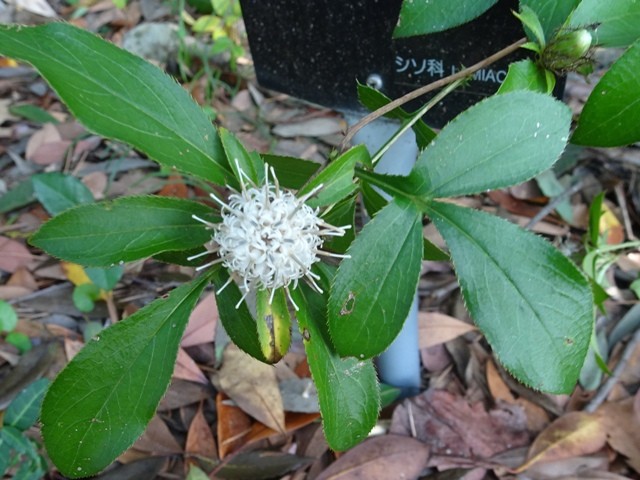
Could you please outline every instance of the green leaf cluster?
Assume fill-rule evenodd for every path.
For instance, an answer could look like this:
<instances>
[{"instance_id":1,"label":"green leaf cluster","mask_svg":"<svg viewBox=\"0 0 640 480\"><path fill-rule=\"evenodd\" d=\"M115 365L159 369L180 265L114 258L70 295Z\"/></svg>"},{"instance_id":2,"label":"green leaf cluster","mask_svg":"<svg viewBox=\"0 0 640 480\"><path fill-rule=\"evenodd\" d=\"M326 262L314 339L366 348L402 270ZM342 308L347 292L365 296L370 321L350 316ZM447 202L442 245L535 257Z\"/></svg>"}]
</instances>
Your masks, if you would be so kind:
<instances>
[{"instance_id":1,"label":"green leaf cluster","mask_svg":"<svg viewBox=\"0 0 640 480\"><path fill-rule=\"evenodd\" d=\"M282 187L308 194L320 185L324 187L307 201L335 225L354 225L357 198L360 194L372 219L360 231L326 243L333 252L348 254L337 269L321 263L314 266L323 295L302 285L291 291L313 378L317 386L325 432L332 449L344 450L366 437L376 420L381 400L371 357L385 350L399 332L413 300L423 258L447 259L447 255L422 238L423 218L428 217L442 234L457 272L466 306L503 364L518 379L535 388L556 393L569 393L577 381L593 332L593 302L590 284L575 266L545 240L500 218L456 205L455 198L521 183L550 168L562 153L570 136L571 114L568 108L546 94L550 89L549 72L532 60L514 64L499 95L484 100L457 117L437 134L421 121L413 123L422 153L407 177L376 174L368 151L362 146L351 148L321 168L309 161L251 153L228 131L215 128L179 85L155 68L95 36L61 23L32 28L0 26L0 53L30 62L41 72L80 121L99 134L131 144L162 164L219 186L264 182L266 164L274 169ZM168 386L180 339L191 310L209 282L216 290L220 319L232 340L247 353L264 362L277 360L289 346L290 320L283 291L275 292L271 306L261 292L256 309L250 308L226 270L219 265L106 330L99 332L61 373L46 394L42 414L44 440L53 461L69 478L88 476L106 467L141 434ZM30 238L32 244L57 257L86 266L94 284L108 290L120 278L103 269L149 257L184 261L211 239L211 232L194 216L212 223L219 221L211 208L193 200L135 196L95 203L74 179L46 174L33 180L31 192L55 217ZM638 101L640 86L624 74L637 66L638 43L634 43L603 79L601 97L626 99L626 105L608 109L596 98L581 116L573 141L614 143L636 138L637 130L628 125ZM404 2L396 36L423 34L462 24L492 7L495 2L411 2ZM581 16L580 6L556 8L550 0L522 2L533 13L525 15L541 44L553 37L571 14ZM610 15L607 42L632 41L625 23ZM389 99L360 85L362 102L372 107L384 105ZM414 122L415 115L398 108L388 115L404 122Z\"/></svg>"},{"instance_id":2,"label":"green leaf cluster","mask_svg":"<svg viewBox=\"0 0 640 480\"><path fill-rule=\"evenodd\" d=\"M50 383L48 379L40 379L31 384L23 390L13 399L4 412L2 418L2 425L0 429L0 476L11 475L13 479L38 480L42 478L48 470L46 461L38 451L40 447L36 442L25 435L26 431L35 424L39 416L40 408L45 393Z\"/></svg>"}]
</instances>

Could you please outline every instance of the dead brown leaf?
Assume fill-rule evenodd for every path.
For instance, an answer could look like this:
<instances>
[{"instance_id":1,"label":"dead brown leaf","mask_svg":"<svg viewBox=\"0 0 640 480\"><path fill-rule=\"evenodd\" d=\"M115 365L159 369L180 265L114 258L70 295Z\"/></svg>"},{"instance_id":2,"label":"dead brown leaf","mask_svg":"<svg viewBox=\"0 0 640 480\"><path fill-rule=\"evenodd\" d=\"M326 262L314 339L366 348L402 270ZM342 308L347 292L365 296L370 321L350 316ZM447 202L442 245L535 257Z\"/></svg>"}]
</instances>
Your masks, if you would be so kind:
<instances>
[{"instance_id":1,"label":"dead brown leaf","mask_svg":"<svg viewBox=\"0 0 640 480\"><path fill-rule=\"evenodd\" d=\"M516 473L522 472L539 463L543 463L592 454L602 449L606 442L606 431L604 423L599 415L579 411L567 413L550 424L535 440L530 448L527 461L515 470Z\"/></svg>"},{"instance_id":2,"label":"dead brown leaf","mask_svg":"<svg viewBox=\"0 0 640 480\"><path fill-rule=\"evenodd\" d=\"M219 458L225 458L226 455L233 452L244 444L244 438L251 429L252 421L250 417L237 406L230 404L230 398L223 393L219 393L216 397L216 410L218 419L217 424L218 449Z\"/></svg>"},{"instance_id":3,"label":"dead brown leaf","mask_svg":"<svg viewBox=\"0 0 640 480\"><path fill-rule=\"evenodd\" d=\"M189 194L189 190L183 179L181 175L177 174L173 174L168 177L168 182L158 191L157 195L181 198L187 198Z\"/></svg>"},{"instance_id":4,"label":"dead brown leaf","mask_svg":"<svg viewBox=\"0 0 640 480\"><path fill-rule=\"evenodd\" d=\"M201 403L189 427L186 440L185 453L204 457L210 459L217 459L217 448L213 433L204 415Z\"/></svg>"},{"instance_id":5,"label":"dead brown leaf","mask_svg":"<svg viewBox=\"0 0 640 480\"><path fill-rule=\"evenodd\" d=\"M32 255L23 243L0 235L0 269L12 273L16 272L20 268L25 266L35 258Z\"/></svg>"},{"instance_id":6,"label":"dead brown leaf","mask_svg":"<svg viewBox=\"0 0 640 480\"><path fill-rule=\"evenodd\" d=\"M220 387L237 405L254 418L276 431L284 432L285 426L283 404L274 369L270 366L252 358L233 344L229 344L223 355L223 364L219 374Z\"/></svg>"},{"instance_id":7,"label":"dead brown leaf","mask_svg":"<svg viewBox=\"0 0 640 480\"><path fill-rule=\"evenodd\" d=\"M196 382L201 384L208 385L209 381L192 358L185 352L183 348L179 348L176 363L174 369L173 378Z\"/></svg>"},{"instance_id":8,"label":"dead brown leaf","mask_svg":"<svg viewBox=\"0 0 640 480\"><path fill-rule=\"evenodd\" d=\"M215 333L218 316L218 312L214 293L212 292L204 297L198 304L192 312L189 318L189 321L181 341L182 348L213 342L215 338Z\"/></svg>"},{"instance_id":9,"label":"dead brown leaf","mask_svg":"<svg viewBox=\"0 0 640 480\"><path fill-rule=\"evenodd\" d=\"M62 161L65 155L72 144L71 140L64 140L56 125L51 123L47 123L38 131L32 135L27 144L26 149L25 158L39 165L48 165Z\"/></svg>"},{"instance_id":10,"label":"dead brown leaf","mask_svg":"<svg viewBox=\"0 0 640 480\"><path fill-rule=\"evenodd\" d=\"M422 471L426 466L429 455L429 447L420 441L409 437L397 435L385 435L370 438L348 451L318 476L316 480L357 480L361 479L374 480L386 480L393 478L410 480L419 478Z\"/></svg>"},{"instance_id":11,"label":"dead brown leaf","mask_svg":"<svg viewBox=\"0 0 640 480\"><path fill-rule=\"evenodd\" d=\"M35 279L31 273L27 268L23 266L18 268L11 276L5 285L14 286L18 286L23 287L31 291L35 291L39 288Z\"/></svg>"},{"instance_id":12,"label":"dead brown leaf","mask_svg":"<svg viewBox=\"0 0 640 480\"><path fill-rule=\"evenodd\" d=\"M448 315L435 312L419 312L419 344L420 348L427 348L444 343L472 331L478 330L475 326L457 319Z\"/></svg>"},{"instance_id":13,"label":"dead brown leaf","mask_svg":"<svg viewBox=\"0 0 640 480\"><path fill-rule=\"evenodd\" d=\"M490 360L486 362L486 369L487 385L491 394L496 401L500 401L521 406L526 414L527 424L528 430L532 432L539 432L545 428L549 423L549 416L543 408L524 398L515 398L511 391L501 376L493 361Z\"/></svg>"},{"instance_id":14,"label":"dead brown leaf","mask_svg":"<svg viewBox=\"0 0 640 480\"><path fill-rule=\"evenodd\" d=\"M105 172L100 171L96 171L85 175L82 179L83 184L90 190L95 200L100 200L104 198L104 193L107 187L109 180Z\"/></svg>"},{"instance_id":15,"label":"dead brown leaf","mask_svg":"<svg viewBox=\"0 0 640 480\"><path fill-rule=\"evenodd\" d=\"M285 412L285 430L287 434L295 431L320 419L320 413L311 413ZM277 435L281 435L283 434L272 429L259 422L254 422L249 432L245 438L245 443L247 444Z\"/></svg>"},{"instance_id":16,"label":"dead brown leaf","mask_svg":"<svg viewBox=\"0 0 640 480\"><path fill-rule=\"evenodd\" d=\"M156 414L151 420L142 436L137 440L131 448L132 452L125 452L123 455L130 460L140 458L140 455L136 455L135 452L144 452L148 455L166 455L179 454L183 453L183 449L174 437L165 422L159 417ZM130 457L126 454L131 453Z\"/></svg>"},{"instance_id":17,"label":"dead brown leaf","mask_svg":"<svg viewBox=\"0 0 640 480\"><path fill-rule=\"evenodd\" d=\"M522 409L516 406L511 408L507 406L487 411L481 402L470 404L464 397L442 390L430 389L418 396L407 400L396 408L393 414L390 432L405 435L412 435L430 446L433 455L450 456L469 459L489 458L503 451L528 444L529 438Z\"/></svg>"},{"instance_id":18,"label":"dead brown leaf","mask_svg":"<svg viewBox=\"0 0 640 480\"><path fill-rule=\"evenodd\" d=\"M636 472L640 473L640 416L634 406L636 400L640 395L636 393L636 397L617 402L608 402L601 406L597 413L602 420L608 439L609 445L615 450L626 457L629 464Z\"/></svg>"}]
</instances>

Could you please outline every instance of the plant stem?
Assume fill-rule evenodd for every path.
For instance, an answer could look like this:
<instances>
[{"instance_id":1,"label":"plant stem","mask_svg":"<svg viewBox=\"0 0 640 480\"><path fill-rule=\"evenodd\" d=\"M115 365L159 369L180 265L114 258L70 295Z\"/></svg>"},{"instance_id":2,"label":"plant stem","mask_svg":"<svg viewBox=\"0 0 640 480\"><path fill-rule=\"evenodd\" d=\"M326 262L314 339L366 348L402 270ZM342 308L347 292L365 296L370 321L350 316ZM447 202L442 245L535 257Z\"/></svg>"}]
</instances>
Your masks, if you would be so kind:
<instances>
[{"instance_id":1,"label":"plant stem","mask_svg":"<svg viewBox=\"0 0 640 480\"><path fill-rule=\"evenodd\" d=\"M362 128L378 118L388 113L398 107L425 94L437 89L445 86L457 80L462 79L506 56L512 53L522 46L527 41L525 37L521 39L488 57L473 65L460 71L412 91L374 111L364 117L356 124L349 128L347 133L340 146L340 151L344 151L355 134Z\"/></svg>"},{"instance_id":2,"label":"plant stem","mask_svg":"<svg viewBox=\"0 0 640 480\"><path fill-rule=\"evenodd\" d=\"M416 122L420 120L425 113L438 103L450 93L457 88L460 84L464 82L464 79L458 79L439 92L414 114L410 120L403 124L401 128L395 132L393 136L382 146L371 159L371 163L375 166L378 162L397 139L413 126Z\"/></svg>"}]
</instances>

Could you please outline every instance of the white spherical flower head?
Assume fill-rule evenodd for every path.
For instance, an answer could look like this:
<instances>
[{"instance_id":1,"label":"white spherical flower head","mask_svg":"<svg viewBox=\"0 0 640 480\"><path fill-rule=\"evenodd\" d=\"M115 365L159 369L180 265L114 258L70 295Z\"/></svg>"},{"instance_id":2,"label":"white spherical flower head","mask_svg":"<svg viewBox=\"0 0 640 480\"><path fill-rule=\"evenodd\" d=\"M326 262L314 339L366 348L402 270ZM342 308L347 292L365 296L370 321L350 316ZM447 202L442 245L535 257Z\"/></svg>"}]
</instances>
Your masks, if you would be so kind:
<instances>
[{"instance_id":1,"label":"white spherical flower head","mask_svg":"<svg viewBox=\"0 0 640 480\"><path fill-rule=\"evenodd\" d=\"M265 182L262 186L246 185L241 178L241 192L233 192L226 203L211 194L214 200L221 205L222 221L216 225L195 217L214 230L213 238L214 249L206 252L217 251L220 258L198 268L204 268L215 263L220 263L240 278L244 294L238 306L251 290L269 289L271 300L276 289L284 287L293 306L297 309L297 305L292 300L288 288L292 284L295 289L299 279L305 278L313 288L322 293L316 281L320 278L310 270L312 265L319 261L319 255L323 254L343 258L344 256L321 251L324 236L342 236L348 227L334 227L321 220L318 212L304 203L307 199L321 189L321 185L299 199L291 192L280 188L272 168L273 185L269 183L268 174L269 170L265 168ZM228 286L229 281L219 291ZM240 175L245 176L239 167Z\"/></svg>"}]
</instances>

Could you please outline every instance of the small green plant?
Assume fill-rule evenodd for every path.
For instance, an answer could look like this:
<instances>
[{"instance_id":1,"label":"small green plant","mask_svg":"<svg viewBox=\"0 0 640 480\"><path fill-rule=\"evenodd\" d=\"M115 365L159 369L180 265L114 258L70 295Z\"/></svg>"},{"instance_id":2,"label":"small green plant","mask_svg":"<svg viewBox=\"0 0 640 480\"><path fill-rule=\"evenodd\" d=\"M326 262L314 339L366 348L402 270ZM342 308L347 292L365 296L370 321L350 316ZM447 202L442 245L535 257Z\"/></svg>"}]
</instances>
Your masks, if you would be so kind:
<instances>
[{"instance_id":1,"label":"small green plant","mask_svg":"<svg viewBox=\"0 0 640 480\"><path fill-rule=\"evenodd\" d=\"M20 392L0 415L2 419L2 425L0 429L0 476L8 475L12 478L24 480L39 480L47 473L48 467L45 458L39 453L40 445L25 433L37 422L43 397L50 382L46 379L39 379Z\"/></svg>"},{"instance_id":2,"label":"small green plant","mask_svg":"<svg viewBox=\"0 0 640 480\"><path fill-rule=\"evenodd\" d=\"M590 283L580 270L547 241L495 216L457 205L449 199L518 184L552 167L568 143L605 146L620 145L640 140L640 81L628 73L640 69L640 33L616 16L622 3L634 19L640 15L640 2L621 0L605 12L595 1L572 2L576 8L546 10L553 1L525 1L546 33L563 26L578 27L594 23L591 12L598 12L600 25L592 34L595 44L631 45L596 86L572 134L570 109L547 94L549 77L556 74L537 62L517 64L509 70L507 87L459 115L437 134L418 119L438 102L434 99L413 116L397 109L391 112L417 131L422 151L413 170L405 177L378 174L373 169L382 152L371 154L361 145L339 153L324 168L307 161L248 152L232 133L216 127L180 86L158 69L91 34L61 23L35 27L0 26L0 53L32 63L81 122L96 133L130 144L161 164L208 183L216 209L197 201L153 196L135 196L75 206L55 216L30 238L33 245L59 258L85 266L105 268L149 257L197 267L200 275L97 335L61 372L49 389L42 407L43 437L51 459L67 477L89 476L106 467L144 431L169 383L181 336L196 300L210 283L215 287L220 319L232 340L247 353L264 362L278 361L288 347L293 315L302 335L318 395L326 437L331 448L343 451L365 438L377 419L381 397L371 357L385 350L399 332L413 300L423 258L447 257L422 237L423 220L428 216L445 239L470 313L506 369L527 385L547 392L571 393L580 373L593 331L593 298ZM446 1L418 2L404 2L397 35L417 35L463 23L483 11L463 11ZM361 194L372 220L359 232L355 232L355 206ZM245 298L255 295L256 307L252 312ZM433 7L442 20L432 27ZM391 201L384 200L373 186L389 194ZM489 8L495 1L475 2ZM369 91L369 101L382 100Z\"/></svg>"},{"instance_id":3,"label":"small green plant","mask_svg":"<svg viewBox=\"0 0 640 480\"><path fill-rule=\"evenodd\" d=\"M195 19L185 11L181 12L183 21L188 24L195 33L208 33L213 41L210 53L214 55L224 53L229 53L231 69L235 69L237 60L244 54L243 42L239 35L237 27L242 18L239 0L210 0L211 3L198 1L189 2L204 14Z\"/></svg>"},{"instance_id":4,"label":"small green plant","mask_svg":"<svg viewBox=\"0 0 640 480\"><path fill-rule=\"evenodd\" d=\"M4 333L4 340L17 348L22 353L30 350L32 346L29 337L23 333L14 331L16 329L18 322L18 315L10 304L4 300L0 300L0 333Z\"/></svg>"}]
</instances>

